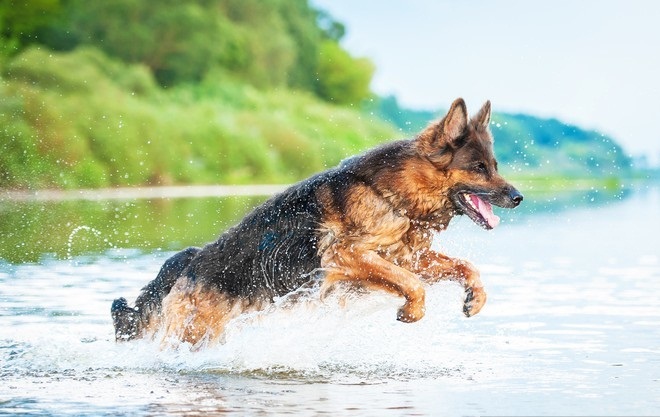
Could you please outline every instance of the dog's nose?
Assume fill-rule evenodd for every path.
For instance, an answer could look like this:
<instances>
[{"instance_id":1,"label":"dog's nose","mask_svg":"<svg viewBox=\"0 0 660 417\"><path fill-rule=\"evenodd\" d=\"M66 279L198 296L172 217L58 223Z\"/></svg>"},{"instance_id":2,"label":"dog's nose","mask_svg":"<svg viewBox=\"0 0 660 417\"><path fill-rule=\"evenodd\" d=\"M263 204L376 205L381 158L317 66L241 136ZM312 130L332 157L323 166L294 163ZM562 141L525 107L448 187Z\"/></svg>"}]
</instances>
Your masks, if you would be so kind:
<instances>
[{"instance_id":1,"label":"dog's nose","mask_svg":"<svg viewBox=\"0 0 660 417\"><path fill-rule=\"evenodd\" d=\"M523 200L523 196L520 192L515 189L514 189L510 192L510 196L509 196L511 200L514 204L514 206L518 206Z\"/></svg>"}]
</instances>

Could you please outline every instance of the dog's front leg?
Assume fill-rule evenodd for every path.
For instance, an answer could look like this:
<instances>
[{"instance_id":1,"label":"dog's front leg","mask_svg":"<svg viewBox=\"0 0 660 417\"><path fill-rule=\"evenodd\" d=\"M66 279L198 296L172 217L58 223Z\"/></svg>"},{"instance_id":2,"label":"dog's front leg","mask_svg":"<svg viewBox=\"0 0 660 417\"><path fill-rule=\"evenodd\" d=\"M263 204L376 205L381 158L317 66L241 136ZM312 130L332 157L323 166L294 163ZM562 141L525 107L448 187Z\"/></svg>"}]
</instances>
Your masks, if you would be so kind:
<instances>
[{"instance_id":1,"label":"dog's front leg","mask_svg":"<svg viewBox=\"0 0 660 417\"><path fill-rule=\"evenodd\" d=\"M432 250L428 249L422 251L417 254L417 258L412 264L411 270L419 274L425 282L432 283L442 280L452 280L457 282L464 286L466 295L463 310L464 314L468 317L475 315L480 311L486 302L487 296L482 283L479 272L470 262L463 260L448 257Z\"/></svg>"},{"instance_id":2,"label":"dog's front leg","mask_svg":"<svg viewBox=\"0 0 660 417\"><path fill-rule=\"evenodd\" d=\"M332 250L332 260L327 263L326 275L324 279L324 286L328 286L338 281L350 281L367 284L396 294L404 297L406 302L398 311L397 320L408 323L420 320L425 315L425 291L422 283L417 275L384 259L375 252L370 250L360 250L353 247L348 249L335 246Z\"/></svg>"}]
</instances>

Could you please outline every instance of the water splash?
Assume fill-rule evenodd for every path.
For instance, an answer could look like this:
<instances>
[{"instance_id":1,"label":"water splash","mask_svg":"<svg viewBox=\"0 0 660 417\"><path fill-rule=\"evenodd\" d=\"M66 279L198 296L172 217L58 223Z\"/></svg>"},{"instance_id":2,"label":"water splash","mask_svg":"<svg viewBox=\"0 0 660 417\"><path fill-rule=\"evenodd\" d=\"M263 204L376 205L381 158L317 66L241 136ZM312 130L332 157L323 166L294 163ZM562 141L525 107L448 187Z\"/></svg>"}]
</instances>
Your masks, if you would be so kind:
<instances>
[{"instance_id":1,"label":"water splash","mask_svg":"<svg viewBox=\"0 0 660 417\"><path fill-rule=\"evenodd\" d=\"M67 242L67 255L66 259L70 261L73 260L73 242L74 238L79 232L83 230L91 233L98 238L102 238L102 232L92 227L84 225L81 225L74 228L69 235ZM103 238L103 242L107 244L112 248L116 249L116 246L112 243L106 238Z\"/></svg>"}]
</instances>

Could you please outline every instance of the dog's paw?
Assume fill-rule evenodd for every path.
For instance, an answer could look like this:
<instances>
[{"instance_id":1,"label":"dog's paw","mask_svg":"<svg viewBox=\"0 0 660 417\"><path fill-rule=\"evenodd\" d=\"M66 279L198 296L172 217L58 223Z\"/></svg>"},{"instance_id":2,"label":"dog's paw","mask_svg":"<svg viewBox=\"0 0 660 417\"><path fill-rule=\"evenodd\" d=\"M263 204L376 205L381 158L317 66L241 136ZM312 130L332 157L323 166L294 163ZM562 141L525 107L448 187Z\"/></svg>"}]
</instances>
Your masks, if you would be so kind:
<instances>
[{"instance_id":1,"label":"dog's paw","mask_svg":"<svg viewBox=\"0 0 660 417\"><path fill-rule=\"evenodd\" d=\"M421 319L425 314L425 307L424 303L412 303L408 302L398 309L397 320L406 323L412 323L417 321Z\"/></svg>"},{"instance_id":2,"label":"dog's paw","mask_svg":"<svg viewBox=\"0 0 660 417\"><path fill-rule=\"evenodd\" d=\"M473 316L479 312L485 304L487 297L486 293L482 287L468 287L466 290L466 295L464 303L463 311L466 316L469 317Z\"/></svg>"}]
</instances>

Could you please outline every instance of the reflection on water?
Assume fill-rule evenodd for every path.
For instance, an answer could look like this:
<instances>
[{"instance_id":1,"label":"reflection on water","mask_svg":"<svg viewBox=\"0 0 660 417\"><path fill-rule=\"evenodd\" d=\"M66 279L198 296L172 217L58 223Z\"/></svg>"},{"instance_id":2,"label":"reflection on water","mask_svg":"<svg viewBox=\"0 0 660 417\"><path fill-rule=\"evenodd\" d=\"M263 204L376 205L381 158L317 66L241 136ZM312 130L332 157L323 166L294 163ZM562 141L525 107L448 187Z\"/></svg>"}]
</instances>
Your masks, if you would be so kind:
<instances>
[{"instance_id":1,"label":"reflection on water","mask_svg":"<svg viewBox=\"0 0 660 417\"><path fill-rule=\"evenodd\" d=\"M117 201L113 200L101 201L25 202L0 201L0 258L13 262L34 262L39 260L43 254L49 254L64 260L69 254L96 253L115 248L138 248L145 251L158 249L174 250L191 245L198 245L214 240L221 231L235 223L250 209L262 201L260 197L226 197L222 198L196 198Z\"/></svg>"},{"instance_id":2,"label":"reflection on water","mask_svg":"<svg viewBox=\"0 0 660 417\"><path fill-rule=\"evenodd\" d=\"M632 195L632 188L608 189L601 189L595 188L580 190L566 190L559 193L554 193L544 190L525 190L524 194L525 198L524 203L516 209L516 215L529 214L556 213L567 210L573 210L577 208L590 207L598 207L615 203L626 199Z\"/></svg>"},{"instance_id":3,"label":"reflection on water","mask_svg":"<svg viewBox=\"0 0 660 417\"><path fill-rule=\"evenodd\" d=\"M45 253L63 260L72 255L96 253L115 248L135 248L146 251L161 250L178 250L191 245L198 246L216 239L219 233L239 221L246 212L263 201L266 197L210 197L206 198L194 198L80 201L63 201L57 202L0 200L0 258L14 263L37 262ZM622 201L630 195L630 188L612 190L597 189L563 192L559 194L549 194L543 191L525 190L525 203L514 211L502 211L504 215L516 220L530 214L551 213L583 207L594 207Z\"/></svg>"},{"instance_id":4,"label":"reflection on water","mask_svg":"<svg viewBox=\"0 0 660 417\"><path fill-rule=\"evenodd\" d=\"M657 250L660 237L660 194L657 188L647 188L614 200L571 205L570 201L585 201L573 195L552 210L532 213L499 211L504 221L498 229L487 233L463 218L439 237L437 244L443 251L470 259L480 268L490 299L481 314L468 319L461 316L461 288L446 282L427 289L427 317L411 326L393 320L399 299L381 293L350 297L342 308L336 300L321 301L313 295L304 303L239 318L229 325L226 344L195 353L185 347L163 351L148 341L115 345L109 313L110 300L119 295L135 297L140 287L153 278L169 251L214 239L219 230L231 224L258 200L218 199L89 203L27 204L2 204L0 285L0 414L79 415L250 415L254 414L333 415L468 415L483 414L626 415L655 414L659 408L660 370L660 257ZM81 225L72 242L73 259L66 259L69 235ZM23 243L19 251L7 247Z\"/></svg>"}]
</instances>

